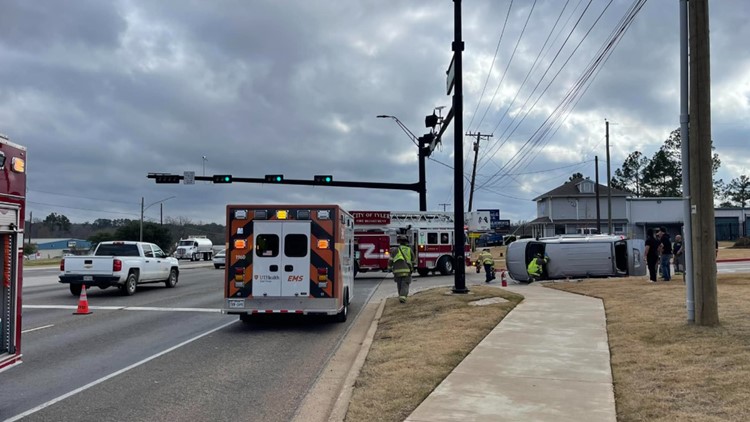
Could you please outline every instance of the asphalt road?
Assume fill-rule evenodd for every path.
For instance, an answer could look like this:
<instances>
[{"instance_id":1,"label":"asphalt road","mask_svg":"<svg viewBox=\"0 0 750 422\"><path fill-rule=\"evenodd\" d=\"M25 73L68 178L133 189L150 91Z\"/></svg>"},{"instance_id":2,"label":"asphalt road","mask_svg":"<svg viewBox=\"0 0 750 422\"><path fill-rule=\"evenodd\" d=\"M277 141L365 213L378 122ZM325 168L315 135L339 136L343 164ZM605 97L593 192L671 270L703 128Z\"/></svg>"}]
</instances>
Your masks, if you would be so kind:
<instances>
[{"instance_id":1,"label":"asphalt road","mask_svg":"<svg viewBox=\"0 0 750 422\"><path fill-rule=\"evenodd\" d=\"M23 420L129 421L180 420L244 420L285 421L290 419L367 300L381 280L381 276L357 279L348 322L342 324L291 315L286 318L274 318L254 324L242 324L237 317L219 314L222 298L222 271L198 264L183 265L178 286L169 290L162 284L144 285L131 297L121 297L116 289L88 289L88 300L92 315L72 315L79 299L69 293L67 286L56 283L56 269L30 269L25 272L22 351L24 363L0 373L0 420L13 420L24 415Z\"/></svg>"}]
</instances>

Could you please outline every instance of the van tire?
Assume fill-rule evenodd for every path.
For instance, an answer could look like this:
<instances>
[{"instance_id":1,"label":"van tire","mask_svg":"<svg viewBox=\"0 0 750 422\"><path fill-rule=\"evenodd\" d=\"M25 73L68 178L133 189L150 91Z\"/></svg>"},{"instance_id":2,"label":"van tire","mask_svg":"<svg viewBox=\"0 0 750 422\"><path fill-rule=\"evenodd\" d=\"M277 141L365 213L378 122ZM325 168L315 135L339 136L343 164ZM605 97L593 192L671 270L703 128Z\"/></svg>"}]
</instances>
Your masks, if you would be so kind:
<instances>
[{"instance_id":1,"label":"van tire","mask_svg":"<svg viewBox=\"0 0 750 422\"><path fill-rule=\"evenodd\" d=\"M422 277L427 277L429 274L429 269L425 268L417 268L417 273Z\"/></svg>"},{"instance_id":2,"label":"van tire","mask_svg":"<svg viewBox=\"0 0 750 422\"><path fill-rule=\"evenodd\" d=\"M359 271L359 266L358 262L355 261L353 269L354 276L355 278Z\"/></svg>"},{"instance_id":3,"label":"van tire","mask_svg":"<svg viewBox=\"0 0 750 422\"><path fill-rule=\"evenodd\" d=\"M344 292L344 304L343 308L339 313L335 315L335 322L342 323L346 321L348 316L349 304L349 292L347 287Z\"/></svg>"},{"instance_id":4,"label":"van tire","mask_svg":"<svg viewBox=\"0 0 750 422\"><path fill-rule=\"evenodd\" d=\"M448 275L452 273L454 269L453 268L453 263L452 259L446 256L443 256L438 262L437 267L438 271L443 275Z\"/></svg>"},{"instance_id":5,"label":"van tire","mask_svg":"<svg viewBox=\"0 0 750 422\"><path fill-rule=\"evenodd\" d=\"M78 284L69 284L70 291L73 296L78 297L81 295L82 289L82 285Z\"/></svg>"},{"instance_id":6,"label":"van tire","mask_svg":"<svg viewBox=\"0 0 750 422\"><path fill-rule=\"evenodd\" d=\"M176 269L172 268L170 271L169 277L165 280L165 284L167 288L174 288L178 282L178 273Z\"/></svg>"},{"instance_id":7,"label":"van tire","mask_svg":"<svg viewBox=\"0 0 750 422\"><path fill-rule=\"evenodd\" d=\"M138 277L135 272L131 272L128 276L125 282L121 288L122 295L126 296L130 296L134 295L137 289L137 285Z\"/></svg>"}]
</instances>

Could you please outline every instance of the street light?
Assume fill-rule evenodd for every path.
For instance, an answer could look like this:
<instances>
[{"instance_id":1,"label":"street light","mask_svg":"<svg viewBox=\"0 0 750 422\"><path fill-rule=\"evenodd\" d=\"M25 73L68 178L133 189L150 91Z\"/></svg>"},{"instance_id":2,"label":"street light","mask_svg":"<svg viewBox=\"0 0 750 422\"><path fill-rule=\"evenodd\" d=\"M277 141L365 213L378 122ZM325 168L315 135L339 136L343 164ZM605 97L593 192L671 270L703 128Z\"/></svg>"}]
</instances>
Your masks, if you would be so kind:
<instances>
[{"instance_id":1,"label":"street light","mask_svg":"<svg viewBox=\"0 0 750 422\"><path fill-rule=\"evenodd\" d=\"M390 115L378 115L377 118L389 118L394 120L399 126L409 137L415 145L419 146L417 141L418 137L411 132L397 117Z\"/></svg>"},{"instance_id":2,"label":"street light","mask_svg":"<svg viewBox=\"0 0 750 422\"><path fill-rule=\"evenodd\" d=\"M207 158L204 154L202 157L203 168L203 172L202 175L205 176L205 163L207 160Z\"/></svg>"},{"instance_id":3,"label":"street light","mask_svg":"<svg viewBox=\"0 0 750 422\"><path fill-rule=\"evenodd\" d=\"M144 207L144 197L142 197L141 202L140 228L139 241L142 242L143 240L143 229L144 211L151 207L152 206L166 201L170 199L176 198L176 196L171 196L152 203L147 206Z\"/></svg>"},{"instance_id":4,"label":"street light","mask_svg":"<svg viewBox=\"0 0 750 422\"><path fill-rule=\"evenodd\" d=\"M399 126L409 137L418 148L419 168L419 193L420 211L426 211L427 206L426 203L426 187L425 164L425 155L423 149L424 147L422 139L415 136L397 117L389 115L378 115L377 118L389 118L394 120Z\"/></svg>"}]
</instances>

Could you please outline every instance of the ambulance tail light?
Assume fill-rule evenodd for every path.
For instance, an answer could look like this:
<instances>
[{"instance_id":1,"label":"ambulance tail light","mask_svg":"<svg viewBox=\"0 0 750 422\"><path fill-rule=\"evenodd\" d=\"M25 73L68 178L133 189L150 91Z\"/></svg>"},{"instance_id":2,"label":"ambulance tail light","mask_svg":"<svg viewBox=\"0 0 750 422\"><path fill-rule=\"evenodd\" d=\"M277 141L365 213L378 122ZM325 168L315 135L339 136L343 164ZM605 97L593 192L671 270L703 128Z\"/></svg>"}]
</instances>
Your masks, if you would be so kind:
<instances>
[{"instance_id":1,"label":"ambulance tail light","mask_svg":"<svg viewBox=\"0 0 750 422\"><path fill-rule=\"evenodd\" d=\"M318 268L318 282L327 281L328 277L328 269L326 268Z\"/></svg>"},{"instance_id":2,"label":"ambulance tail light","mask_svg":"<svg viewBox=\"0 0 750 422\"><path fill-rule=\"evenodd\" d=\"M234 268L235 274L235 281L243 281L244 277L245 269L244 267L236 267Z\"/></svg>"},{"instance_id":3,"label":"ambulance tail light","mask_svg":"<svg viewBox=\"0 0 750 422\"><path fill-rule=\"evenodd\" d=\"M122 261L118 259L114 259L113 262L113 272L117 272L122 270Z\"/></svg>"}]
</instances>

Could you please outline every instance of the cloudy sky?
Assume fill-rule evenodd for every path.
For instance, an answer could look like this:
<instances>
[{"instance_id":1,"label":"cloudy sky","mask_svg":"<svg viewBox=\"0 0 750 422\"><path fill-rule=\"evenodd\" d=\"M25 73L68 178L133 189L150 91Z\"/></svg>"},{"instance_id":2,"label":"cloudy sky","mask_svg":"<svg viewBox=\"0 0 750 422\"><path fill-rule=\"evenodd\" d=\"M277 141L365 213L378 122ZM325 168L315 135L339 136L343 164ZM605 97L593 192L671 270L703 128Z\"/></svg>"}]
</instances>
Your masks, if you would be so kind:
<instances>
[{"instance_id":1,"label":"cloudy sky","mask_svg":"<svg viewBox=\"0 0 750 422\"><path fill-rule=\"evenodd\" d=\"M57 211L77 223L102 218L139 218L141 197L147 206L146 219L158 221L161 199L165 217L185 217L194 221L223 223L227 203L338 203L350 210L418 210L418 195L414 192L342 188L241 184L158 185L146 177L149 172L224 174L251 178L279 172L291 179L311 179L316 174L333 174L336 180L411 183L418 181L417 148L393 119L376 119L379 114L394 115L417 136L425 133L424 116L453 101L446 93L446 71L452 55L453 1L404 0L230 0L200 1L0 0L0 132L28 148L28 208L36 219ZM587 69L633 5L634 0L464 0L464 131L495 135L480 145L474 208L500 209L501 219L530 220L537 216L533 198L563 183L576 171L594 179L594 156L600 156L600 179L606 181L605 119L610 121L612 172L632 150L651 156L679 123L679 29L677 0L648 0L606 60L586 79ZM718 175L726 181L748 172L746 138L750 105L750 11L745 0L710 1L713 141L723 163ZM454 134L452 125L427 164L428 210L453 209ZM472 138L464 138L465 176L472 174Z\"/></svg>"}]
</instances>

